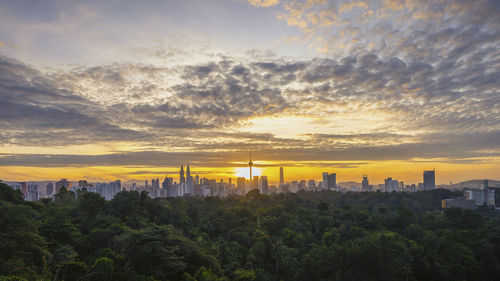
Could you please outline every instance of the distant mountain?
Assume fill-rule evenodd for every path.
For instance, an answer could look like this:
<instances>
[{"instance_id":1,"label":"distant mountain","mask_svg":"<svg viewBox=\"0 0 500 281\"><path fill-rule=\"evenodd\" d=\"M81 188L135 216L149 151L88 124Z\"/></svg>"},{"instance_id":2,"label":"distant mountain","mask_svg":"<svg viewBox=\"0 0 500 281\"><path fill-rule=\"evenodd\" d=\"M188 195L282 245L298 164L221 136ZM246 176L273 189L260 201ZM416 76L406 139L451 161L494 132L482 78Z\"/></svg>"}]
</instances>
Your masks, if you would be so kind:
<instances>
[{"instance_id":1,"label":"distant mountain","mask_svg":"<svg viewBox=\"0 0 500 281\"><path fill-rule=\"evenodd\" d=\"M339 185L342 187L353 187L360 188L362 187L361 183L357 182L340 182L336 184Z\"/></svg>"},{"instance_id":2,"label":"distant mountain","mask_svg":"<svg viewBox=\"0 0 500 281\"><path fill-rule=\"evenodd\" d=\"M476 180L471 180L465 181L458 183L452 185L452 187L457 188L462 188L466 187L475 188L481 188L484 180L483 179L479 180L478 179ZM488 180L488 186L491 187L500 187L500 181L492 180Z\"/></svg>"}]
</instances>

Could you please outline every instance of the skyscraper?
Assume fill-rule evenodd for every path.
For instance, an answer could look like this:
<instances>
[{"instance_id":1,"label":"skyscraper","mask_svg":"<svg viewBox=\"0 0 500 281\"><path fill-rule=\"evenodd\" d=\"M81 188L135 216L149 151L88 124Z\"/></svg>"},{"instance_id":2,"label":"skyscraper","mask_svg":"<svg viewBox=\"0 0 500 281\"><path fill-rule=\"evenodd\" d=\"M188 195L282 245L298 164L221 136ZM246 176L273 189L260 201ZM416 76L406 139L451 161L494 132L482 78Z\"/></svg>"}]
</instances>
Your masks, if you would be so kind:
<instances>
[{"instance_id":1,"label":"skyscraper","mask_svg":"<svg viewBox=\"0 0 500 281\"><path fill-rule=\"evenodd\" d=\"M237 186L238 194L240 195L244 195L246 192L246 179L243 177L238 177L237 180Z\"/></svg>"},{"instance_id":2,"label":"skyscraper","mask_svg":"<svg viewBox=\"0 0 500 281\"><path fill-rule=\"evenodd\" d=\"M327 185L329 190L336 190L337 185L336 184L336 173L332 173L328 175L328 179L327 181L328 185Z\"/></svg>"},{"instance_id":3,"label":"skyscraper","mask_svg":"<svg viewBox=\"0 0 500 281\"><path fill-rule=\"evenodd\" d=\"M46 186L46 195L48 196L52 195L54 187L53 188L53 183L48 183Z\"/></svg>"},{"instance_id":4,"label":"skyscraper","mask_svg":"<svg viewBox=\"0 0 500 281\"><path fill-rule=\"evenodd\" d=\"M68 181L65 179L61 179L60 181L56 182L55 186L56 188L55 192L56 194L59 193L60 189L63 187L65 187L66 190L70 190L72 183Z\"/></svg>"},{"instance_id":5,"label":"skyscraper","mask_svg":"<svg viewBox=\"0 0 500 281\"><path fill-rule=\"evenodd\" d=\"M185 182L185 178L184 173L183 165L181 165L180 174L180 183L184 183Z\"/></svg>"},{"instance_id":6,"label":"skyscraper","mask_svg":"<svg viewBox=\"0 0 500 281\"><path fill-rule=\"evenodd\" d=\"M186 192L187 194L194 195L194 180L192 176L191 175L190 167L188 163L187 167L186 176Z\"/></svg>"},{"instance_id":7,"label":"skyscraper","mask_svg":"<svg viewBox=\"0 0 500 281\"><path fill-rule=\"evenodd\" d=\"M327 189L328 187L328 174L327 172L323 172L322 175L323 179L322 183L323 189Z\"/></svg>"},{"instance_id":8,"label":"skyscraper","mask_svg":"<svg viewBox=\"0 0 500 281\"><path fill-rule=\"evenodd\" d=\"M269 194L269 188L268 183L267 176L262 176L260 177L261 181L261 186L260 184L261 188L261 194Z\"/></svg>"},{"instance_id":9,"label":"skyscraper","mask_svg":"<svg viewBox=\"0 0 500 281\"><path fill-rule=\"evenodd\" d=\"M423 174L423 189L426 190L431 190L435 189L435 170L431 170L427 171L424 171Z\"/></svg>"},{"instance_id":10,"label":"skyscraper","mask_svg":"<svg viewBox=\"0 0 500 281\"><path fill-rule=\"evenodd\" d=\"M369 186L369 182L366 174L363 174L362 187L362 191L370 191L369 188L370 190Z\"/></svg>"},{"instance_id":11,"label":"skyscraper","mask_svg":"<svg viewBox=\"0 0 500 281\"><path fill-rule=\"evenodd\" d=\"M38 201L38 185L34 183L31 183L27 185L27 193L25 199L28 201L30 201L34 202Z\"/></svg>"},{"instance_id":12,"label":"skyscraper","mask_svg":"<svg viewBox=\"0 0 500 281\"><path fill-rule=\"evenodd\" d=\"M283 167L280 167L280 186L283 185L284 185L284 174Z\"/></svg>"},{"instance_id":13,"label":"skyscraper","mask_svg":"<svg viewBox=\"0 0 500 281\"><path fill-rule=\"evenodd\" d=\"M398 191L398 182L397 180L393 180L392 177L389 177L383 181L385 181L385 191L388 192Z\"/></svg>"}]
</instances>

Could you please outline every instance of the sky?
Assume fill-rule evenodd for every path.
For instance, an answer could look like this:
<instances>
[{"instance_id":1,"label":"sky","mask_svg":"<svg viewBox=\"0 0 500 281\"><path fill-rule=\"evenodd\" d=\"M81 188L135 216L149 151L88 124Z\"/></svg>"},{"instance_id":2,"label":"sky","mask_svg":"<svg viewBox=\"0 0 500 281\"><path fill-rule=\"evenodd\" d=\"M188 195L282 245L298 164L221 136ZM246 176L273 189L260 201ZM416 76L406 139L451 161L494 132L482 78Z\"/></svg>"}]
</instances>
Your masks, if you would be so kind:
<instances>
[{"instance_id":1,"label":"sky","mask_svg":"<svg viewBox=\"0 0 500 281\"><path fill-rule=\"evenodd\" d=\"M321 180L321 172L337 173L337 181L359 181L366 173L371 183L381 183L387 176L409 183L422 182L422 171L436 169L436 183L441 184L481 178L500 179L500 2L495 0L371 1L286 0L82 1L52 0L14 1L0 0L0 179L7 181L86 179L90 181L109 181L117 179L128 182L164 177L165 173L176 177L180 166L190 164L193 174L216 179L248 175L249 152L255 164L255 173L268 176L271 182L279 181L279 167L284 166L286 180L309 179Z\"/></svg>"}]
</instances>

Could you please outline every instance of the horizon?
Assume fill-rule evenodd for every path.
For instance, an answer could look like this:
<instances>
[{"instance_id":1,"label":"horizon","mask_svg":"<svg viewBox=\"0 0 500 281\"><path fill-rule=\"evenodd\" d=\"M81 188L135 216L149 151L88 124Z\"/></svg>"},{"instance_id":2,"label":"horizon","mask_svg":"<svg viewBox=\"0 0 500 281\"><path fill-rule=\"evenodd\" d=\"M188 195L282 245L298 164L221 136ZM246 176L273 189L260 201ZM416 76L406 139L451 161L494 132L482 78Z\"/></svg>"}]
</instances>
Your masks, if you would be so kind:
<instances>
[{"instance_id":1,"label":"horizon","mask_svg":"<svg viewBox=\"0 0 500 281\"><path fill-rule=\"evenodd\" d=\"M115 2L42 0L0 3L0 179L7 181L45 181L63 178L96 182L114 179L130 182L162 177L167 172L177 176L179 163L191 164L195 175L223 180L245 174L250 150L256 169L272 183L279 182L279 167L284 166L287 181L321 179L321 172L336 173L338 182L360 181L366 173L371 183L382 183L387 176L410 183L422 183L422 171L436 169L436 185L480 179L500 180L500 4L495 1L442 1L434 3L423 1L294 1L288 0L152 1L142 5L133 1Z\"/></svg>"},{"instance_id":2,"label":"horizon","mask_svg":"<svg viewBox=\"0 0 500 281\"><path fill-rule=\"evenodd\" d=\"M119 179L125 187L134 183L141 185L146 179L149 182L154 179L160 179L160 183L166 176L173 178L174 182L179 182L180 178L179 173L180 169L179 167L175 173L174 168L169 168L165 175L155 174L150 171L148 173L149 177L136 178L127 180L123 180L117 177L112 177L101 180L96 180L86 177L75 179L68 178L50 179L30 179L26 180L6 179L0 179L0 182L51 182L53 183L63 179L76 183L79 181L84 180L90 183L107 182L111 182ZM215 178L204 176L208 173L204 171L199 172L196 168L191 167L191 174L200 178L215 179L218 183L221 179L223 182L227 182L232 179L234 184L237 178L242 177L249 181L249 167L243 167L237 168L232 171L236 173L231 176ZM453 181L440 183L439 178L439 173L436 173L436 186L449 186L470 181L481 181L485 180L492 181L500 181L498 178L470 178L459 181ZM253 176L266 176L270 185L279 185L279 168L282 166L273 167L278 175L275 177L271 177L267 174L263 173L263 169L253 166ZM384 184L384 179L391 177L392 179L397 180L406 184L418 184L423 182L423 178L414 182L408 181L394 176L388 175L381 181L374 181L367 175L370 184L375 185ZM284 166L283 168L285 172L285 183L290 183L294 181L306 180L305 181L313 180L319 183L322 181L322 175L316 175L316 177L306 178L292 177L294 178L288 178L286 172L288 167ZM342 178L342 175L336 174L338 184L347 183L354 183L361 184L363 176L362 174L361 179L346 180ZM422 176L424 171L421 171Z\"/></svg>"}]
</instances>

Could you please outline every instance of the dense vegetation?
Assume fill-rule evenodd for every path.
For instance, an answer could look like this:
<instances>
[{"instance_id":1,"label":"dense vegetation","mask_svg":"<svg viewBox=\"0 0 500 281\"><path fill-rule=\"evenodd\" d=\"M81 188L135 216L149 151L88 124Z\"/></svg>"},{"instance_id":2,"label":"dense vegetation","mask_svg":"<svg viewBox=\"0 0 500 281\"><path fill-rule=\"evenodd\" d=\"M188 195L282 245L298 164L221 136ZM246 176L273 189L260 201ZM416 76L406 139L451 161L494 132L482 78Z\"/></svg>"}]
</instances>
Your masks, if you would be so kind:
<instances>
[{"instance_id":1,"label":"dense vegetation","mask_svg":"<svg viewBox=\"0 0 500 281\"><path fill-rule=\"evenodd\" d=\"M500 219L495 213L486 209L471 211L456 209L440 210L440 200L458 195L446 190L412 193L365 193L305 192L264 196L255 191L243 196L223 198L185 198L151 199L144 193L120 191L112 201L106 201L97 194L85 192L74 194L63 189L53 200L45 199L37 203L25 202L20 193L0 182L0 280L279 280L497 280L500 275Z\"/></svg>"}]
</instances>

